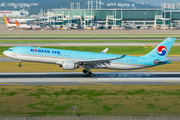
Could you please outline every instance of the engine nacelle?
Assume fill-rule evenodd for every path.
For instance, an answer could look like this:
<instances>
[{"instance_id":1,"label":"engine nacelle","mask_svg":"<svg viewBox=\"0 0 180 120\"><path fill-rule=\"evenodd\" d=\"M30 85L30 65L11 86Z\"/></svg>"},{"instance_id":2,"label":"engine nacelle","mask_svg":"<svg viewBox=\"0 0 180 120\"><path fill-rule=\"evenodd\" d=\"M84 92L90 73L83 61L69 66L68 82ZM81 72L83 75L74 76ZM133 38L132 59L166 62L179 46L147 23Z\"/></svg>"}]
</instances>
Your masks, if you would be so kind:
<instances>
[{"instance_id":1,"label":"engine nacelle","mask_svg":"<svg viewBox=\"0 0 180 120\"><path fill-rule=\"evenodd\" d=\"M62 65L62 68L65 70L73 70L79 67L78 65L73 62L69 61L64 61Z\"/></svg>"}]
</instances>

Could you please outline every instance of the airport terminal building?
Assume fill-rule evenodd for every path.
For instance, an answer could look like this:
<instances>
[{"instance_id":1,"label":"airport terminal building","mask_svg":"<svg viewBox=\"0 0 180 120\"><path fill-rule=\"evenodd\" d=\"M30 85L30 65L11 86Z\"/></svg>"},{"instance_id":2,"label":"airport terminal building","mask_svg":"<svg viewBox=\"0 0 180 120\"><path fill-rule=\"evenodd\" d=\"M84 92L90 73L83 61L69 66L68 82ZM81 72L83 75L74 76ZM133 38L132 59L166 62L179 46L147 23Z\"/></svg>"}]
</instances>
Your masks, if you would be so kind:
<instances>
[{"instance_id":1,"label":"airport terminal building","mask_svg":"<svg viewBox=\"0 0 180 120\"><path fill-rule=\"evenodd\" d=\"M29 12L24 10L14 11L5 11L7 10L1 11L0 9L0 17L3 17L4 15L8 17L24 17L29 16Z\"/></svg>"},{"instance_id":2,"label":"airport terminal building","mask_svg":"<svg viewBox=\"0 0 180 120\"><path fill-rule=\"evenodd\" d=\"M180 27L180 10L172 10L152 9L91 9L49 9L47 13L47 17L42 17L41 20L46 22L48 24L54 26L62 26L65 28L69 27L73 27L77 29L80 28L90 29L88 28L96 29L100 29L104 28L113 29L128 28L126 27L133 28L147 28L170 27Z\"/></svg>"}]
</instances>

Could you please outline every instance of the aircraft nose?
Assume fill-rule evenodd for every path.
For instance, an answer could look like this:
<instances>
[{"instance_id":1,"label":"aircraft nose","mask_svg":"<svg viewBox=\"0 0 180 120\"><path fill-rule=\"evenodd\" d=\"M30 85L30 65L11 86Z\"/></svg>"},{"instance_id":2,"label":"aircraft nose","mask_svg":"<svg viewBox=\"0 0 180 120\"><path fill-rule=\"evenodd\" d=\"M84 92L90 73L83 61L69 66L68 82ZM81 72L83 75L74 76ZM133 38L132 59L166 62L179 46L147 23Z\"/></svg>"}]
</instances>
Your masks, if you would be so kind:
<instances>
[{"instance_id":1,"label":"aircraft nose","mask_svg":"<svg viewBox=\"0 0 180 120\"><path fill-rule=\"evenodd\" d=\"M3 53L5 56L7 52L5 51Z\"/></svg>"}]
</instances>

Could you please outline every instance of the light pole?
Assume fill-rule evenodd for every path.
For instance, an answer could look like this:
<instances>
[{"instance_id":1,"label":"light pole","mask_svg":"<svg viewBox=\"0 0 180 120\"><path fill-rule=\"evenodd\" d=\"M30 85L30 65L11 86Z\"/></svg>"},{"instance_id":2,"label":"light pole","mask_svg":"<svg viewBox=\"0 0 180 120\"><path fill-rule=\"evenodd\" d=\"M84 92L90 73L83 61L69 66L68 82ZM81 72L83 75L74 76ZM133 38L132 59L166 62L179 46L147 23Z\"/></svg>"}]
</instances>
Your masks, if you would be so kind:
<instances>
[{"instance_id":1,"label":"light pole","mask_svg":"<svg viewBox=\"0 0 180 120\"><path fill-rule=\"evenodd\" d=\"M73 115L75 115L75 108L78 108L75 106L71 106L72 109L73 107Z\"/></svg>"}]
</instances>

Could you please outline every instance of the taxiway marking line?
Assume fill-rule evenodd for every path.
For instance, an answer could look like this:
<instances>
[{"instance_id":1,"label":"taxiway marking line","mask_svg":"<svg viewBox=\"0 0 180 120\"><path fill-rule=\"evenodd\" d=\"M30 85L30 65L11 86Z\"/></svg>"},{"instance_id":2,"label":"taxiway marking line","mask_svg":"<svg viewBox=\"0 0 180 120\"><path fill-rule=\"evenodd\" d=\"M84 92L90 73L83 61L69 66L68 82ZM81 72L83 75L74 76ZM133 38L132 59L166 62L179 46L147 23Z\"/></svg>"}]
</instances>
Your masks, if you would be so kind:
<instances>
[{"instance_id":1,"label":"taxiway marking line","mask_svg":"<svg viewBox=\"0 0 180 120\"><path fill-rule=\"evenodd\" d=\"M90 82L89 82L77 81L80 83L84 83L95 84L106 85L110 85L112 84L102 83Z\"/></svg>"},{"instance_id":2,"label":"taxiway marking line","mask_svg":"<svg viewBox=\"0 0 180 120\"><path fill-rule=\"evenodd\" d=\"M7 83L0 83L0 84L11 85L19 86L23 84L19 84Z\"/></svg>"},{"instance_id":3,"label":"taxiway marking line","mask_svg":"<svg viewBox=\"0 0 180 120\"><path fill-rule=\"evenodd\" d=\"M180 82L173 82L169 81L165 81L163 82L172 83L179 83L180 85Z\"/></svg>"}]
</instances>

